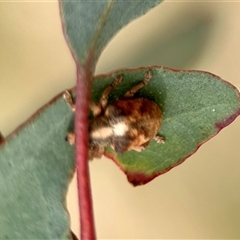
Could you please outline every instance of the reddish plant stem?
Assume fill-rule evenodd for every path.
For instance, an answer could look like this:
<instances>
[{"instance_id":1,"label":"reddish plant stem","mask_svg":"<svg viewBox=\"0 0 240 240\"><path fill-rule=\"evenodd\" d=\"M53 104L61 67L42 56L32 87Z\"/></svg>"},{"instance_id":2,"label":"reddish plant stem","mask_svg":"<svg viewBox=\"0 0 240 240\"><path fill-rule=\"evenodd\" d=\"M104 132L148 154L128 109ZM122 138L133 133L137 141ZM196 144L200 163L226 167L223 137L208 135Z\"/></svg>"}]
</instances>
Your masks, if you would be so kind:
<instances>
[{"instance_id":1,"label":"reddish plant stem","mask_svg":"<svg viewBox=\"0 0 240 240\"><path fill-rule=\"evenodd\" d=\"M88 115L89 111L90 91L90 74L88 71L84 71L81 67L78 67L77 74L76 99L75 124L75 146L76 164L77 172L78 194L80 215L81 233L81 240L92 240L96 239L94 224L93 212L90 181L88 161Z\"/></svg>"}]
</instances>

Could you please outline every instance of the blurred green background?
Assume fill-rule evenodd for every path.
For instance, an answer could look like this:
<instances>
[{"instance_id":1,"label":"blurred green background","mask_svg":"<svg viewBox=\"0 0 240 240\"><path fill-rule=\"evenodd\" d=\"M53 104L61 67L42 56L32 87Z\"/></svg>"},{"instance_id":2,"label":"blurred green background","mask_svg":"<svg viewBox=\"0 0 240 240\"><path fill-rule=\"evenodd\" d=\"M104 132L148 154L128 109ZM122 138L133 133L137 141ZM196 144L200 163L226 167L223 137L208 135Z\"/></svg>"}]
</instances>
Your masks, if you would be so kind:
<instances>
[{"instance_id":1,"label":"blurred green background","mask_svg":"<svg viewBox=\"0 0 240 240\"><path fill-rule=\"evenodd\" d=\"M91 177L94 203L96 227L99 239L201 239L240 239L240 159L239 155L240 133L240 119L237 119L234 123L204 145L182 165L157 178L145 186L134 188L126 181L126 177L111 160L103 159L90 162ZM112 40L103 53L97 66L96 73L105 73L120 68L153 65L161 65L185 69L194 69L208 71L220 76L240 88L240 2L204 1L165 1L146 15L127 26ZM74 86L76 72L74 63L62 33L57 1L42 2L36 1L0 1L0 129L4 135L7 135L28 118L39 108L65 89ZM68 204L72 220L72 227L74 232L78 233L78 216L76 190L76 183L75 178L68 193Z\"/></svg>"}]
</instances>

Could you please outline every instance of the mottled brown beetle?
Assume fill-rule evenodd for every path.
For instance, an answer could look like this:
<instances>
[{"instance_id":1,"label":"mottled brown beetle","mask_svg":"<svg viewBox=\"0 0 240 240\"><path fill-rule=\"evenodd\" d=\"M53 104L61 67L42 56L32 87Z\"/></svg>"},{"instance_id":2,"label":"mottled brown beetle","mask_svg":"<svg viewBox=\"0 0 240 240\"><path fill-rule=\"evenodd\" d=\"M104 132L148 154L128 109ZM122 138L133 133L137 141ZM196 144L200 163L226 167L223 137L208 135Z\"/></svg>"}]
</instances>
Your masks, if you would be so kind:
<instances>
[{"instance_id":1,"label":"mottled brown beetle","mask_svg":"<svg viewBox=\"0 0 240 240\"><path fill-rule=\"evenodd\" d=\"M100 158L104 152L104 147L109 145L118 153L123 153L130 150L141 151L145 149L153 138L159 143L164 143L163 137L156 135L160 127L162 119L162 112L158 105L154 102L145 98L134 98L134 94L148 83L152 76L151 72L149 70L145 75L145 77L143 81L135 86L129 91L124 94L121 98L108 105L108 98L109 94L116 86L122 82L123 78L121 77L117 77L114 82L105 89L100 100L99 104L91 103L90 108L93 114L94 118L89 121L89 159L95 158ZM67 90L64 95L72 109L75 110L75 105L69 92ZM74 133L68 133L68 140L70 144L74 144Z\"/></svg>"}]
</instances>

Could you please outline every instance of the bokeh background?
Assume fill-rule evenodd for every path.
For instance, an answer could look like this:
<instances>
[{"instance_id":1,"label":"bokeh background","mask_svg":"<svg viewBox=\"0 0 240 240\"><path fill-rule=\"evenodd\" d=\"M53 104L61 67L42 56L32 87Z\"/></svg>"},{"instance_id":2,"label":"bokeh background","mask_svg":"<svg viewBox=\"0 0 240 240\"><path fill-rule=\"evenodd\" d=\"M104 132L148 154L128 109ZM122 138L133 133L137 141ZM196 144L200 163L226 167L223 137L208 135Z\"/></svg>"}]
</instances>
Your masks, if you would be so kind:
<instances>
[{"instance_id":1,"label":"bokeh background","mask_svg":"<svg viewBox=\"0 0 240 240\"><path fill-rule=\"evenodd\" d=\"M192 156L181 165L144 186L134 188L126 181L126 177L111 160L103 159L90 162L90 167L95 216L96 228L99 239L234 239L240 239L240 156L239 152L240 142L240 118L204 145ZM220 76L240 88L240 1L167 1L167 0L141 18L136 20L119 32L103 52L97 66L96 74L108 72L118 68L143 66L148 65L163 65L175 68L205 70ZM0 1L0 128L5 137L27 119L38 109L63 90L74 86L76 77L75 65L62 33L57 1ZM79 225L75 177L70 186L67 200L71 218L72 230L77 233Z\"/></svg>"}]
</instances>

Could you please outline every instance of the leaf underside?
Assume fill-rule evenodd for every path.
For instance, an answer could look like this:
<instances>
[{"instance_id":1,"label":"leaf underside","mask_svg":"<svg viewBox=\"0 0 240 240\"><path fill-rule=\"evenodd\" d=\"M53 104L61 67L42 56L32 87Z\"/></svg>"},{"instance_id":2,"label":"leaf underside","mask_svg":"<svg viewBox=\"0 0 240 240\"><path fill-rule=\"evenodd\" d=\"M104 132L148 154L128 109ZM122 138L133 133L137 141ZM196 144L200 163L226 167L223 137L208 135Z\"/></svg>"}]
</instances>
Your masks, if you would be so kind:
<instances>
[{"instance_id":1,"label":"leaf underside","mask_svg":"<svg viewBox=\"0 0 240 240\"><path fill-rule=\"evenodd\" d=\"M0 239L71 239L68 213L65 208L65 200L68 184L71 179L74 169L74 159L73 148L65 140L66 133L68 128L69 122L72 117L72 113L61 95L52 101L49 106L40 111L22 127L9 138L6 141L1 148L0 155L0 218Z\"/></svg>"},{"instance_id":2,"label":"leaf underside","mask_svg":"<svg viewBox=\"0 0 240 240\"><path fill-rule=\"evenodd\" d=\"M157 103L163 111L163 120L161 128L159 130L159 135L163 136L165 140L165 144L159 144L153 140L143 152L129 151L123 154L118 154L109 147L105 149L105 155L113 160L126 174L129 181L134 185L139 185L147 183L159 175L166 172L183 161L197 150L199 146L233 121L240 113L240 102L239 91L229 83L210 73L197 71L179 71L161 67L144 68L128 70L123 70L107 75L103 75L96 77L93 85L92 96L93 102L98 102L105 87L109 85L117 76L123 76L123 82L115 89L112 92L109 99L109 103L121 97L124 93L143 79L147 70L151 69L153 76L149 83L142 89L136 93L135 97L140 97L147 98Z\"/></svg>"}]
</instances>

